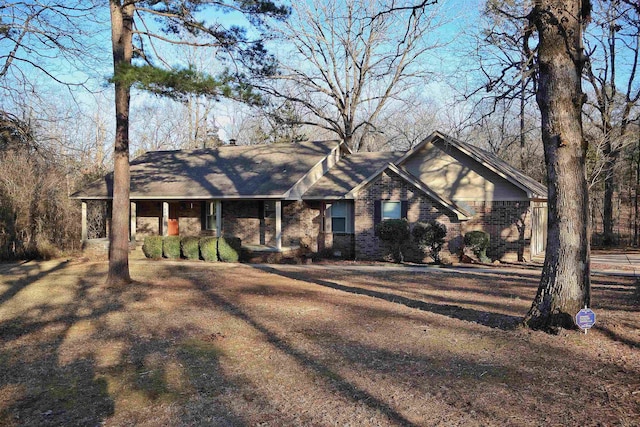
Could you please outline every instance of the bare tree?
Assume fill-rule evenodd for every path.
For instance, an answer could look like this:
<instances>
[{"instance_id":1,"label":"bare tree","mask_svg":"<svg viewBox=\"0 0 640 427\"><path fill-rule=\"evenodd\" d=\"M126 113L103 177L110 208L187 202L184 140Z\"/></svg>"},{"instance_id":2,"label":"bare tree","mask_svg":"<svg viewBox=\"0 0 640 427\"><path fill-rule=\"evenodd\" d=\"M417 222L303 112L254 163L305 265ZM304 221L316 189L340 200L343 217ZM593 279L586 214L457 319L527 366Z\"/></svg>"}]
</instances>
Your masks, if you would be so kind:
<instances>
[{"instance_id":1,"label":"bare tree","mask_svg":"<svg viewBox=\"0 0 640 427\"><path fill-rule=\"evenodd\" d=\"M44 0L25 0L21 1L8 1L0 3L0 89L4 92L4 96L21 96L25 93L32 93L39 79L45 77L47 82L56 82L68 87L84 86L90 76L79 77L77 70L96 68L94 62L98 58L94 56L93 41L96 30L97 2L93 0L70 0L55 2Z\"/></svg>"},{"instance_id":2,"label":"bare tree","mask_svg":"<svg viewBox=\"0 0 640 427\"><path fill-rule=\"evenodd\" d=\"M409 150L426 138L435 130L444 130L444 126L438 115L440 111L435 101L419 96L415 96L399 102L390 102L378 118L380 132L372 133L368 137L374 140L381 140L382 144L378 147L373 143L365 143L372 151L387 150Z\"/></svg>"},{"instance_id":3,"label":"bare tree","mask_svg":"<svg viewBox=\"0 0 640 427\"><path fill-rule=\"evenodd\" d=\"M537 136L531 127L531 122L526 119L535 113L528 107L535 94L535 65L532 54L524 49L524 37L532 37L531 26L527 19L527 12L533 3L529 0L511 0L505 1L487 0L481 21L482 31L472 34L470 45L474 47L474 51L469 55L471 72L478 77L464 95L465 99L474 101L468 122L475 128L484 128L487 122L503 122L499 126L504 131L506 122L511 123L512 117L516 117L519 125L517 132L505 139L502 138L491 143L497 149L496 143L508 144L498 150L520 151L520 158L515 163L523 171L528 165L528 146L531 142L531 135ZM501 116L497 120L491 116ZM507 134L500 132L503 137Z\"/></svg>"},{"instance_id":4,"label":"bare tree","mask_svg":"<svg viewBox=\"0 0 640 427\"><path fill-rule=\"evenodd\" d=\"M591 89L588 103L596 114L586 116L600 132L598 139L602 154L602 167L597 169L604 184L603 201L603 244L608 245L615 243L614 232L613 198L617 188L616 175L616 165L622 149L626 145L636 141L631 137L630 124L637 120L640 91L639 77L637 71L640 49L640 16L638 11L640 7L637 3L618 0L609 1L597 0L594 4L592 29L585 37L589 60L585 68L585 75Z\"/></svg>"},{"instance_id":5,"label":"bare tree","mask_svg":"<svg viewBox=\"0 0 640 427\"><path fill-rule=\"evenodd\" d=\"M14 258L23 259L48 257L57 255L59 249L71 249L79 232L78 221L78 209L68 197L70 185L66 159L54 144L44 144L44 140L50 137L43 133L37 121L29 116L28 110L20 117L4 112L0 112L0 259Z\"/></svg>"},{"instance_id":6,"label":"bare tree","mask_svg":"<svg viewBox=\"0 0 640 427\"><path fill-rule=\"evenodd\" d=\"M417 6L410 2L359 0L313 0L306 2L294 2L291 20L273 30L284 40L289 42L281 50L291 49L280 54L280 72L275 77L275 83L265 82L263 89L274 96L286 99L303 107L309 119L304 122L333 132L353 150L360 151L364 136L376 131L378 118L388 102L399 97L414 85L428 80L433 74L425 65L429 54L442 45L435 34L443 19L435 6Z\"/></svg>"},{"instance_id":7,"label":"bare tree","mask_svg":"<svg viewBox=\"0 0 640 427\"><path fill-rule=\"evenodd\" d=\"M590 304L590 250L588 192L585 174L585 160L587 148L582 129L582 109L585 97L582 91L582 73L586 58L584 54L582 40L583 28L589 17L591 7L589 0L541 0L536 2L529 16L538 33L539 41L536 52L538 87L536 98L541 112L542 136L547 167L549 205L547 246L541 280L537 293L530 309L524 320L524 324L534 329L553 330L559 327L575 328L574 316L583 307Z\"/></svg>"},{"instance_id":8,"label":"bare tree","mask_svg":"<svg viewBox=\"0 0 640 427\"><path fill-rule=\"evenodd\" d=\"M510 100L506 99L499 101L495 99L487 99L486 102L475 102L473 112L465 129L463 139L467 139L482 148L492 153L523 171L528 175L540 182L544 182L546 173L539 124L539 111L533 106L526 106L524 116L519 108L515 108Z\"/></svg>"}]
</instances>

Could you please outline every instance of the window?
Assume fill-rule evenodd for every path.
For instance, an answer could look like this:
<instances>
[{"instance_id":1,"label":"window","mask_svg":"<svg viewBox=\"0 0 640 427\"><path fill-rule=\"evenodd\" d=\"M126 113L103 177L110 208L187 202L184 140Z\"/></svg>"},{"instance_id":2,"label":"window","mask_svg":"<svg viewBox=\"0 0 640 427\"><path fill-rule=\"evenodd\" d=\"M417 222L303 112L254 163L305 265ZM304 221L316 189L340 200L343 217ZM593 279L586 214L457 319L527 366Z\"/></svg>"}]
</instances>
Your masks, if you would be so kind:
<instances>
[{"instance_id":1,"label":"window","mask_svg":"<svg viewBox=\"0 0 640 427\"><path fill-rule=\"evenodd\" d=\"M216 217L215 208L216 202L211 201L205 203L206 207L205 212L205 226L206 230L216 230Z\"/></svg>"},{"instance_id":2,"label":"window","mask_svg":"<svg viewBox=\"0 0 640 427\"><path fill-rule=\"evenodd\" d=\"M382 220L395 219L402 219L401 205L401 201L382 201Z\"/></svg>"},{"instance_id":3,"label":"window","mask_svg":"<svg viewBox=\"0 0 640 427\"><path fill-rule=\"evenodd\" d=\"M351 205L347 202L342 201L340 202L336 202L332 204L330 209L331 227L331 231L334 233L351 233Z\"/></svg>"}]
</instances>

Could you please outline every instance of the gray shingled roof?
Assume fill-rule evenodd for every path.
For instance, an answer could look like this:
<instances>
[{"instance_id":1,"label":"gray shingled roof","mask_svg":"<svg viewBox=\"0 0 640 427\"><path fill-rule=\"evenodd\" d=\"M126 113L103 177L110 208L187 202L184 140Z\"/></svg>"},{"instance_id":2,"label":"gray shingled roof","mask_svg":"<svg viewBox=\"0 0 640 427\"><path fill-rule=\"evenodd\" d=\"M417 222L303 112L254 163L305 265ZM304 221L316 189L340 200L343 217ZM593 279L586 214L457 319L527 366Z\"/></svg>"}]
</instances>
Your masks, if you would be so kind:
<instances>
[{"instance_id":1,"label":"gray shingled roof","mask_svg":"<svg viewBox=\"0 0 640 427\"><path fill-rule=\"evenodd\" d=\"M281 144L254 146L227 146L209 149L149 152L131 161L131 199L172 198L180 199L276 197L282 197L313 167L324 159L339 144L336 140L295 144ZM72 195L73 198L88 199L103 199L112 197L113 175L109 174L103 178L93 182Z\"/></svg>"},{"instance_id":2,"label":"gray shingled roof","mask_svg":"<svg viewBox=\"0 0 640 427\"><path fill-rule=\"evenodd\" d=\"M317 199L338 199L343 197L366 179L390 163L394 162L403 156L405 152L376 152L366 153L360 152L346 156L304 193L303 198L306 200Z\"/></svg>"},{"instance_id":3,"label":"gray shingled roof","mask_svg":"<svg viewBox=\"0 0 640 427\"><path fill-rule=\"evenodd\" d=\"M293 186L340 144L336 140L295 144L286 144L251 146L227 146L210 149L149 152L131 162L131 199L213 199L246 198L284 198ZM344 157L302 195L304 199L313 200L342 198L367 179L391 163L400 166L427 142L449 144L464 152L535 196L545 198L547 194L546 187L487 151L436 132L409 152L387 152L357 153ZM113 175L109 174L86 186L70 197L81 199L106 199L112 196Z\"/></svg>"}]
</instances>

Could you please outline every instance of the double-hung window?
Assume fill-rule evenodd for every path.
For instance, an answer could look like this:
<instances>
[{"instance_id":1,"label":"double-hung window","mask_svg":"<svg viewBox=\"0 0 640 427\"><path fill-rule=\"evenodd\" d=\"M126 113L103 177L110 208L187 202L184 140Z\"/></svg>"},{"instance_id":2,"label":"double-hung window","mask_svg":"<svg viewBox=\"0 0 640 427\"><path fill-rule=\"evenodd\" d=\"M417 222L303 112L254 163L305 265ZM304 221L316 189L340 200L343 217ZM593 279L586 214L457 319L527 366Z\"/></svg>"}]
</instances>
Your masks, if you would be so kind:
<instances>
[{"instance_id":1,"label":"double-hung window","mask_svg":"<svg viewBox=\"0 0 640 427\"><path fill-rule=\"evenodd\" d=\"M333 203L330 208L330 212L331 230L334 233L352 233L351 218L351 203L344 201L339 201Z\"/></svg>"},{"instance_id":2,"label":"double-hung window","mask_svg":"<svg viewBox=\"0 0 640 427\"><path fill-rule=\"evenodd\" d=\"M403 201L377 200L374 205L374 223L376 224L381 221L388 220L403 219L407 218L408 210L408 201Z\"/></svg>"},{"instance_id":3,"label":"double-hung window","mask_svg":"<svg viewBox=\"0 0 640 427\"><path fill-rule=\"evenodd\" d=\"M216 201L209 201L205 203L205 226L206 230L216 230L216 214L215 210L216 206Z\"/></svg>"}]
</instances>

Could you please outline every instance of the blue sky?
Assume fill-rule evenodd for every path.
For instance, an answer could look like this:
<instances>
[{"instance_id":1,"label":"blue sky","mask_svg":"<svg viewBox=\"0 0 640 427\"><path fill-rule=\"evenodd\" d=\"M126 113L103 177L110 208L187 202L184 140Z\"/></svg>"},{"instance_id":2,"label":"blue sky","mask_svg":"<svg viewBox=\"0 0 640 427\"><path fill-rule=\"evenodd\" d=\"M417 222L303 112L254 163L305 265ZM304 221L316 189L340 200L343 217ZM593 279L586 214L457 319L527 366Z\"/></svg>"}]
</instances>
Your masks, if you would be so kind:
<instances>
[{"instance_id":1,"label":"blue sky","mask_svg":"<svg viewBox=\"0 0 640 427\"><path fill-rule=\"evenodd\" d=\"M70 90L62 86L53 84L50 79L25 67L26 74L36 81L41 91L46 93L45 100L60 103L67 102L84 104L85 111L98 110L109 112L113 88L106 81L112 73L109 13L106 1L92 18L92 22L85 22L88 32L92 33L88 41L97 57L88 61L78 70L74 64L63 62L60 58L38 59L41 65L49 66L60 79L75 82L87 81L87 85L95 94L79 88ZM443 105L451 104L456 93L452 86L462 87L467 84L465 75L458 72L468 65L468 40L466 36L479 30L481 23L480 14L485 0L440 0L438 3L449 22L439 30L440 35L446 39L450 40L450 44L439 52L437 58L431 58L432 63L427 64L440 70L445 78L437 81L425 82L423 90L433 100ZM229 25L244 24L244 19L234 14L218 14L213 17ZM167 55L170 65L186 65L185 56L176 50L169 50ZM155 102L155 97L135 92L132 101L134 107ZM9 99L2 99L3 108L9 108ZM208 64L209 70L216 66L215 61ZM8 47L0 43L0 52ZM281 46L268 46L275 50L281 49ZM73 94L75 101L69 100ZM447 81L446 77L455 76Z\"/></svg>"}]
</instances>

